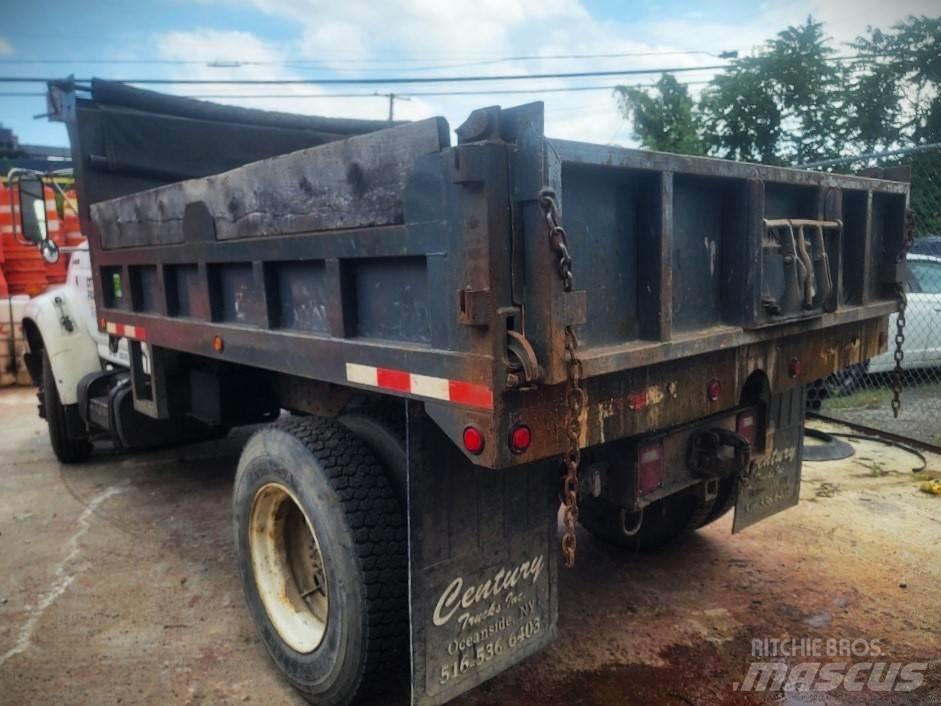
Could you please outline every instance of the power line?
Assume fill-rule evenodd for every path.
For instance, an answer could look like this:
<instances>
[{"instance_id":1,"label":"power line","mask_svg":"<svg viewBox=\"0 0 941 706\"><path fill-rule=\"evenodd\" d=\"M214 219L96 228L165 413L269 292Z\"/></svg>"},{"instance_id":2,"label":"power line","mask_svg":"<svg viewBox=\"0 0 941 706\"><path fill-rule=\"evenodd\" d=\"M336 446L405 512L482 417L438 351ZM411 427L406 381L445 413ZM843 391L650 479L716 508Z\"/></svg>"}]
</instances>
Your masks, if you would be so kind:
<instances>
[{"instance_id":1,"label":"power line","mask_svg":"<svg viewBox=\"0 0 941 706\"><path fill-rule=\"evenodd\" d=\"M283 65L301 66L314 65L328 65L340 63L368 64L403 64L444 59L400 57L395 59L343 58L287 59L282 61L234 60L216 60L210 61L159 59L106 59L102 58L86 59L69 58L11 59L0 59L0 64L19 65L91 64L100 65L218 65L222 68L232 68L242 66L260 66ZM659 51L572 54L520 55L495 58L476 58L468 57L450 60L443 64L426 69L449 68L477 65L487 65L520 61L619 58L689 55L702 55L725 59L736 59L738 51L725 51L717 53L701 50L669 50Z\"/></svg>"},{"instance_id":2,"label":"power line","mask_svg":"<svg viewBox=\"0 0 941 706\"><path fill-rule=\"evenodd\" d=\"M642 75L666 73L683 73L708 70L715 71L725 70L735 65L731 64L654 68L645 68L526 74L472 75L444 76L393 76L378 78L312 78L290 79L170 79L158 78L108 79L130 84L149 85L374 85L452 83L580 78L614 76ZM1 76L0 83L44 83L58 79L43 77L25 77ZM840 57L828 57L826 61L854 61L874 57L878 55L855 55ZM91 79L81 79L86 82Z\"/></svg>"},{"instance_id":3,"label":"power line","mask_svg":"<svg viewBox=\"0 0 941 706\"><path fill-rule=\"evenodd\" d=\"M618 88L656 88L656 83L639 83L637 84L609 84L594 86L582 86L542 87L511 89L436 91L408 91L395 93L395 97L428 97L538 94L594 91L605 90L612 91ZM169 94L178 97L198 99L321 99L344 98L388 98L389 94L374 92L369 93L295 93L255 94L248 93L232 94L221 93ZM0 97L46 97L44 92L0 92ZM700 80L679 83L685 86L709 84L709 80Z\"/></svg>"},{"instance_id":4,"label":"power line","mask_svg":"<svg viewBox=\"0 0 941 706\"><path fill-rule=\"evenodd\" d=\"M327 85L354 85L428 83L461 83L468 82L582 78L611 76L642 75L660 73L681 73L706 70L721 70L728 67L724 65L705 65L707 66L640 69L628 69L605 71L592 71L528 74L472 75L433 77L410 77L394 76L379 78L334 78L312 79L164 79L160 78L128 79L108 79L130 84L151 85ZM58 79L39 77L19 77L1 76L0 83L46 83ZM87 82L92 79L75 79L81 82Z\"/></svg>"},{"instance_id":5,"label":"power line","mask_svg":"<svg viewBox=\"0 0 941 706\"><path fill-rule=\"evenodd\" d=\"M652 83L641 84L610 84L595 86L571 86L542 88L538 87L521 89L464 90L450 91L416 91L396 92L395 96L412 97L472 96L481 95L532 94L594 91L601 90L614 90L618 88L654 88L658 84ZM277 94L185 94L185 97L202 99L209 98L236 98L240 99L261 98L307 98L374 97L378 96L387 97L388 94L370 93L324 94L298 94L281 93ZM705 85L711 82L706 80L679 83L684 86L697 85Z\"/></svg>"},{"instance_id":6,"label":"power line","mask_svg":"<svg viewBox=\"0 0 941 706\"><path fill-rule=\"evenodd\" d=\"M723 51L718 54L702 50L677 50L671 51L537 55L521 55L487 59L457 60L426 66L414 66L415 59L285 59L281 61L229 60L214 60L208 61L188 60L139 59L0 59L0 65L54 65L65 64L121 66L128 65L200 66L212 68L235 68L269 66L279 66L298 69L309 68L327 69L341 64L348 70L364 73L374 73L386 71L399 65L408 72L425 72L442 70L496 65L513 62L634 58L638 57L703 55L723 59L736 59L739 51ZM380 63L384 68L375 68Z\"/></svg>"}]
</instances>

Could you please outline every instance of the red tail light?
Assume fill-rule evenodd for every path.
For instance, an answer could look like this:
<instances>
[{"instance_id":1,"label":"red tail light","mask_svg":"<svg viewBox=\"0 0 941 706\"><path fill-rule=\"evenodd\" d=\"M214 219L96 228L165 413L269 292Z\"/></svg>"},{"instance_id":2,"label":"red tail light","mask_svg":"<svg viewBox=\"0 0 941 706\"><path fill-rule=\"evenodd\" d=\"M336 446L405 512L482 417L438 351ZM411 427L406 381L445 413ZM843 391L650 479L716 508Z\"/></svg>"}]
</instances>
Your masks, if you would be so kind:
<instances>
[{"instance_id":1,"label":"red tail light","mask_svg":"<svg viewBox=\"0 0 941 706\"><path fill-rule=\"evenodd\" d=\"M721 384L718 379L714 378L708 383L707 390L707 396L710 401L716 401L719 399L721 392Z\"/></svg>"},{"instance_id":2,"label":"red tail light","mask_svg":"<svg viewBox=\"0 0 941 706\"><path fill-rule=\"evenodd\" d=\"M484 436L480 430L473 426L469 426L464 429L463 436L463 442L468 452L475 455L479 455L484 450L485 442Z\"/></svg>"},{"instance_id":3,"label":"red tail light","mask_svg":"<svg viewBox=\"0 0 941 706\"><path fill-rule=\"evenodd\" d=\"M736 432L752 445L754 446L757 436L757 419L754 411L748 410L737 415L736 422Z\"/></svg>"},{"instance_id":4,"label":"red tail light","mask_svg":"<svg viewBox=\"0 0 941 706\"><path fill-rule=\"evenodd\" d=\"M509 445L512 452L516 454L520 454L526 451L529 447L531 443L532 437L530 428L524 424L518 424L510 431Z\"/></svg>"},{"instance_id":5,"label":"red tail light","mask_svg":"<svg viewBox=\"0 0 941 706\"><path fill-rule=\"evenodd\" d=\"M638 449L637 478L637 489L638 495L648 494L662 485L664 478L663 449L661 440L640 445Z\"/></svg>"}]
</instances>

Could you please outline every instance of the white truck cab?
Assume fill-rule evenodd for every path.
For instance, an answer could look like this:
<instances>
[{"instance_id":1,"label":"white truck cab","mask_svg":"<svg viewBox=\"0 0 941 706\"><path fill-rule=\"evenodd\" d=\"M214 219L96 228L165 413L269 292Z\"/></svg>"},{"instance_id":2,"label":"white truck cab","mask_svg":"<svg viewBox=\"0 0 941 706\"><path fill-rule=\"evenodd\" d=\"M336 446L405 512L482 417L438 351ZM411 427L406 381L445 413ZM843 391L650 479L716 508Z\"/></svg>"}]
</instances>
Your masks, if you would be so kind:
<instances>
[{"instance_id":1,"label":"white truck cab","mask_svg":"<svg viewBox=\"0 0 941 706\"><path fill-rule=\"evenodd\" d=\"M66 282L30 300L25 306L22 323L26 347L24 360L34 383L38 386L40 415L48 421L51 444L58 458L65 463L85 459L92 450L90 426L80 407L83 380L89 380L105 371L125 371L129 360L126 340L120 339L115 346L108 334L100 330L97 321L92 273L87 243L72 250Z\"/></svg>"},{"instance_id":2,"label":"white truck cab","mask_svg":"<svg viewBox=\"0 0 941 706\"><path fill-rule=\"evenodd\" d=\"M91 265L87 244L75 249L71 256L66 282L30 300L24 310L23 323L29 353L26 362L35 381L39 383L41 360L36 359L42 349L49 357L61 401L66 405L76 403L77 382L85 375L108 365L128 367L127 342L122 338L116 350L112 351L107 333L99 330L96 313Z\"/></svg>"}]
</instances>

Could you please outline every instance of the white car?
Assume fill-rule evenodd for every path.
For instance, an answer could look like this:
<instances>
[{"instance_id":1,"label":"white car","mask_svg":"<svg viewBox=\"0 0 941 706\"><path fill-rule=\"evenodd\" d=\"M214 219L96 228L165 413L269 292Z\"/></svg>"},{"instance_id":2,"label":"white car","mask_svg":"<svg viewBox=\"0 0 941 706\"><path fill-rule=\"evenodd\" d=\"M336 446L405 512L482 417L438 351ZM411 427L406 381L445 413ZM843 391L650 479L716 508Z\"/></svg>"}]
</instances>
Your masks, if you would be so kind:
<instances>
[{"instance_id":1,"label":"white car","mask_svg":"<svg viewBox=\"0 0 941 706\"><path fill-rule=\"evenodd\" d=\"M906 319L903 368L909 369L941 367L941 257L919 254L909 254L907 259L908 279L908 300ZM895 367L894 354L894 339L896 328L897 314L890 316L889 331L889 351L869 360L866 372L875 373L891 371Z\"/></svg>"}]
</instances>

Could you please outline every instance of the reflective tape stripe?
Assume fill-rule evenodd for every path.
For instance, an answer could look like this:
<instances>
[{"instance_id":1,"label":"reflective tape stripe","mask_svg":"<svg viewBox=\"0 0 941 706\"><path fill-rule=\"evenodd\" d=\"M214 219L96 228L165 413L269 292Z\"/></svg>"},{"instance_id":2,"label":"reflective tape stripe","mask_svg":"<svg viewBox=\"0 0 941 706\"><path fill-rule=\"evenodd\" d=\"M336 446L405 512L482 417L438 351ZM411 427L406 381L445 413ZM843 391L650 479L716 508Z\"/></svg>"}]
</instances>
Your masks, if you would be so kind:
<instances>
[{"instance_id":1,"label":"reflective tape stripe","mask_svg":"<svg viewBox=\"0 0 941 706\"><path fill-rule=\"evenodd\" d=\"M473 383L429 376L397 370L351 363L346 363L346 378L351 383L411 394L422 397L446 401L487 409L493 409L493 391L482 385Z\"/></svg>"},{"instance_id":2,"label":"reflective tape stripe","mask_svg":"<svg viewBox=\"0 0 941 706\"><path fill-rule=\"evenodd\" d=\"M105 328L106 332L112 335L129 338L141 341L147 341L146 331L143 327L139 326L128 325L111 322L105 322Z\"/></svg>"}]
</instances>

